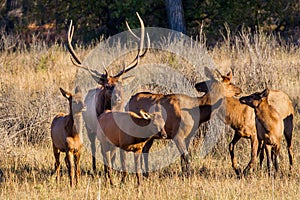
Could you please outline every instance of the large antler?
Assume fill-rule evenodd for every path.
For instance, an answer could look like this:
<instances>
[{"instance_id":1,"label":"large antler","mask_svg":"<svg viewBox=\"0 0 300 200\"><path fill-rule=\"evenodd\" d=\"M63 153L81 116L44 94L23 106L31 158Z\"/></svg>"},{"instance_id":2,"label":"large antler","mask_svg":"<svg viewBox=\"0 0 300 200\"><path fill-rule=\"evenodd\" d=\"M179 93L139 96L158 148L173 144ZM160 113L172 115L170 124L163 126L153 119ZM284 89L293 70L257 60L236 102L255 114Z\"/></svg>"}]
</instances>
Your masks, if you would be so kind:
<instances>
[{"instance_id":1,"label":"large antler","mask_svg":"<svg viewBox=\"0 0 300 200\"><path fill-rule=\"evenodd\" d=\"M124 66L122 70L117 74L112 77L116 78L119 77L123 74L127 72L137 66L139 62L139 59L142 58L150 47L150 38L147 32L148 46L144 51L144 45L145 29L143 20L141 18L138 13L136 13L139 19L141 27L141 36L140 38L133 33L129 26L127 22L126 23L127 26L129 30L133 35L135 37L140 40L140 42L137 55L134 59L128 66ZM81 68L88 71L92 76L95 79L99 79L103 80L108 78L108 72L104 66L105 74L101 74L95 70L90 69L90 68L83 65L81 60L77 55L71 43L73 36L74 30L74 26L72 25L72 21L71 19L67 36L68 46L68 50L71 55L71 60L73 64L77 67Z\"/></svg>"},{"instance_id":2,"label":"large antler","mask_svg":"<svg viewBox=\"0 0 300 200\"><path fill-rule=\"evenodd\" d=\"M148 45L146 49L144 51L144 44L145 30L144 23L139 14L136 12L137 15L140 22L141 28L141 34L140 38L133 33L126 20L126 25L129 31L133 36L139 40L140 40L140 42L137 55L136 56L132 62L127 66L123 68L123 70L119 72L119 73L114 76L115 78L120 76L125 73L129 71L138 65L139 61L139 59L143 57L147 52L150 47L150 38L147 32L147 41Z\"/></svg>"},{"instance_id":3,"label":"large antler","mask_svg":"<svg viewBox=\"0 0 300 200\"><path fill-rule=\"evenodd\" d=\"M87 70L91 75L102 79L106 77L108 77L108 73L106 69L103 70L105 70L105 74L101 74L95 70L91 70L90 68L83 65L81 60L77 55L71 43L73 36L74 30L74 26L72 24L72 19L69 26L69 28L67 38L68 44L68 48L69 52L71 55L71 60L73 64L77 67Z\"/></svg>"}]
</instances>

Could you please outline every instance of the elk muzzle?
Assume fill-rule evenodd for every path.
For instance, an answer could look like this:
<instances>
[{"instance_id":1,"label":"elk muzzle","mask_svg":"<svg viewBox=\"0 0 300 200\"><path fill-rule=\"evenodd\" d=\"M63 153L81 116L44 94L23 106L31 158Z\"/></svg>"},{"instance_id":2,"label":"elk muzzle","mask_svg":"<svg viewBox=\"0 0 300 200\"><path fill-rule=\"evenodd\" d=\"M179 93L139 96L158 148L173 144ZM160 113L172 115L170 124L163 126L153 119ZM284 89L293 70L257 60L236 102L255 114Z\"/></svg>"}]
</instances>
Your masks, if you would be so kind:
<instances>
[{"instance_id":1,"label":"elk muzzle","mask_svg":"<svg viewBox=\"0 0 300 200\"><path fill-rule=\"evenodd\" d=\"M158 136L163 139L167 139L167 134L164 128L158 133Z\"/></svg>"},{"instance_id":2,"label":"elk muzzle","mask_svg":"<svg viewBox=\"0 0 300 200\"><path fill-rule=\"evenodd\" d=\"M253 104L252 100L249 96L245 96L240 98L239 99L240 103L245 104L252 107L251 105Z\"/></svg>"}]
</instances>

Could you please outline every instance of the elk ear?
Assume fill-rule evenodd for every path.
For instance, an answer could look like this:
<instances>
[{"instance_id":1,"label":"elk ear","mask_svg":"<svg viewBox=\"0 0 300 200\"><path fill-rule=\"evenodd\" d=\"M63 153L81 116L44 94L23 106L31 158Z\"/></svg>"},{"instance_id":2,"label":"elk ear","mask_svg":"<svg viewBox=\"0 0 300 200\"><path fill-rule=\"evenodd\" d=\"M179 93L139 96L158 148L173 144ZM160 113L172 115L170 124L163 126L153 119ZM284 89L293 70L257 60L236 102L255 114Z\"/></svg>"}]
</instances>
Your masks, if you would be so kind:
<instances>
[{"instance_id":1,"label":"elk ear","mask_svg":"<svg viewBox=\"0 0 300 200\"><path fill-rule=\"evenodd\" d=\"M268 97L269 93L269 89L267 87L259 96L261 97L259 98L264 98Z\"/></svg>"},{"instance_id":2,"label":"elk ear","mask_svg":"<svg viewBox=\"0 0 300 200\"><path fill-rule=\"evenodd\" d=\"M143 116L141 117L147 120L151 118L151 116L145 111L141 109L140 111L140 115Z\"/></svg>"},{"instance_id":3,"label":"elk ear","mask_svg":"<svg viewBox=\"0 0 300 200\"><path fill-rule=\"evenodd\" d=\"M229 71L226 76L224 76L222 75L223 82L228 83L230 83L232 79L232 71Z\"/></svg>"},{"instance_id":4,"label":"elk ear","mask_svg":"<svg viewBox=\"0 0 300 200\"><path fill-rule=\"evenodd\" d=\"M75 94L80 93L82 93L82 91L80 87L81 86L76 86L75 89Z\"/></svg>"},{"instance_id":5,"label":"elk ear","mask_svg":"<svg viewBox=\"0 0 300 200\"><path fill-rule=\"evenodd\" d=\"M206 76L207 77L214 80L220 81L222 80L222 76L221 74L217 69L211 70L207 67L205 67L204 72Z\"/></svg>"},{"instance_id":6,"label":"elk ear","mask_svg":"<svg viewBox=\"0 0 300 200\"><path fill-rule=\"evenodd\" d=\"M61 88L60 89L60 90L63 96L69 99L71 97L71 93L68 92Z\"/></svg>"},{"instance_id":7,"label":"elk ear","mask_svg":"<svg viewBox=\"0 0 300 200\"><path fill-rule=\"evenodd\" d=\"M233 75L232 70L230 70L227 74L226 76L231 80Z\"/></svg>"},{"instance_id":8,"label":"elk ear","mask_svg":"<svg viewBox=\"0 0 300 200\"><path fill-rule=\"evenodd\" d=\"M135 76L128 76L126 77L125 77L121 79L123 84L123 85L127 85L128 84L134 80Z\"/></svg>"}]
</instances>

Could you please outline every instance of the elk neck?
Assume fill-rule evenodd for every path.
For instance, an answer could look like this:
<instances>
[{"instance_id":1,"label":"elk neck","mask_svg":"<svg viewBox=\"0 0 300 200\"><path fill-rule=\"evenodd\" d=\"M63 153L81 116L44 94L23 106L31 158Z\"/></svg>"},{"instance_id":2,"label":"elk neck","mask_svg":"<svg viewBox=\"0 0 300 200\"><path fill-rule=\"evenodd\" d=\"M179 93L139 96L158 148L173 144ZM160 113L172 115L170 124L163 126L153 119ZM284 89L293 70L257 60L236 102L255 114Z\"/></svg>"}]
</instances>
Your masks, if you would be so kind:
<instances>
[{"instance_id":1,"label":"elk neck","mask_svg":"<svg viewBox=\"0 0 300 200\"><path fill-rule=\"evenodd\" d=\"M75 127L74 126L74 119L72 113L70 113L67 117L67 122L65 128L66 132L68 136L73 136L77 134L76 132L77 132Z\"/></svg>"},{"instance_id":2,"label":"elk neck","mask_svg":"<svg viewBox=\"0 0 300 200\"><path fill-rule=\"evenodd\" d=\"M75 131L74 129L75 133L78 133L82 139L82 127L83 125L82 112L80 112L78 113L73 114L74 126L73 124Z\"/></svg>"},{"instance_id":3,"label":"elk neck","mask_svg":"<svg viewBox=\"0 0 300 200\"><path fill-rule=\"evenodd\" d=\"M255 113L258 119L263 125L266 128L264 129L269 129L266 127L269 127L269 124L273 124L271 123L275 121L281 120L280 117L279 113L277 112L275 108L267 103L267 99L265 97L255 109Z\"/></svg>"},{"instance_id":4,"label":"elk neck","mask_svg":"<svg viewBox=\"0 0 300 200\"><path fill-rule=\"evenodd\" d=\"M74 122L73 114L72 101L72 96L68 99L69 103L69 118L70 124L71 122L73 126Z\"/></svg>"},{"instance_id":5,"label":"elk neck","mask_svg":"<svg viewBox=\"0 0 300 200\"><path fill-rule=\"evenodd\" d=\"M237 127L244 119L245 121L245 116L249 117L247 119L254 119L255 113L254 115L253 109L245 104L239 103L241 102L237 99L233 97L226 97L225 96L224 101L218 112L218 116L224 123L229 124L234 127Z\"/></svg>"},{"instance_id":6,"label":"elk neck","mask_svg":"<svg viewBox=\"0 0 300 200\"><path fill-rule=\"evenodd\" d=\"M220 107L222 103L224 98L220 95L215 94L211 95L209 92L202 97L197 97L199 110L200 112L200 123L202 123L208 121L211 117L214 112L215 111Z\"/></svg>"},{"instance_id":7,"label":"elk neck","mask_svg":"<svg viewBox=\"0 0 300 200\"><path fill-rule=\"evenodd\" d=\"M268 105L266 98L265 100L262 100L257 104L258 105L254 107L255 114L259 116L263 116L267 114L270 107L270 105Z\"/></svg>"},{"instance_id":8,"label":"elk neck","mask_svg":"<svg viewBox=\"0 0 300 200\"><path fill-rule=\"evenodd\" d=\"M105 98L105 94L106 90L104 88L100 88L98 89L97 87L98 96L97 94L96 106L95 104L96 108L96 113L98 118L102 113L104 113L105 110L111 110L111 105L109 101L109 99Z\"/></svg>"},{"instance_id":9,"label":"elk neck","mask_svg":"<svg viewBox=\"0 0 300 200\"><path fill-rule=\"evenodd\" d=\"M81 119L80 120L81 112L77 113L73 113L72 102L72 97L70 97L69 102L69 106L70 112L68 116L68 119L67 124L65 128L67 132L68 136L72 136L72 137L79 134L78 130L79 130L80 126L81 125L77 125L77 124ZM76 127L78 126L78 128Z\"/></svg>"}]
</instances>

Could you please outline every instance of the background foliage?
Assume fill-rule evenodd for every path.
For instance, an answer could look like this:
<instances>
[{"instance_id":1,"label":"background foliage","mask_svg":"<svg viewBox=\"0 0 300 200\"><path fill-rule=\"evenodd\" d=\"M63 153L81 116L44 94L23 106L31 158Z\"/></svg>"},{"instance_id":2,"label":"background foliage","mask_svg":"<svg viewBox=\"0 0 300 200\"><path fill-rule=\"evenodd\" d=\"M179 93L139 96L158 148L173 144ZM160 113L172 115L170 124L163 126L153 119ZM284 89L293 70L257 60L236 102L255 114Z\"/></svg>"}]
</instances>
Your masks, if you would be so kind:
<instances>
[{"instance_id":1,"label":"background foliage","mask_svg":"<svg viewBox=\"0 0 300 200\"><path fill-rule=\"evenodd\" d=\"M88 43L100 36L110 36L125 30L125 18L134 27L139 26L134 12L139 12L148 26L164 27L169 28L165 0L149 0L145 1L127 0L120 1L106 0L75 1L55 0L1 0L0 5L0 24L2 29L7 33L17 33L31 42L32 34L36 34L50 42L56 41L64 38L67 22L72 19L76 27L76 37L85 43ZM260 29L268 33L277 33L282 35L285 39L289 39L293 42L298 42L300 34L300 0L276 0L269 1L261 0L257 1L241 0L228 1L220 0L183 0L182 3L187 33L190 36L198 36L202 26L207 36L209 44L213 45L220 40L220 30L224 29L224 24L227 23L229 28L234 32L240 31L243 26L250 27L252 31Z\"/></svg>"}]
</instances>

